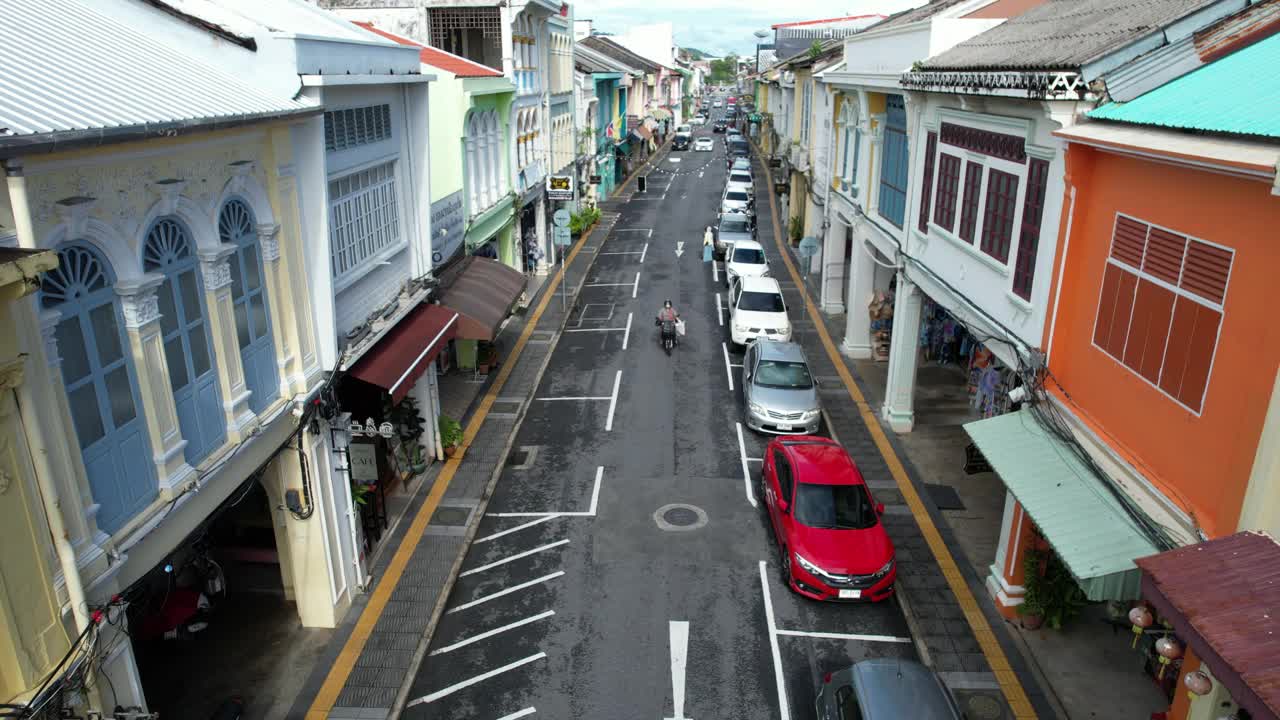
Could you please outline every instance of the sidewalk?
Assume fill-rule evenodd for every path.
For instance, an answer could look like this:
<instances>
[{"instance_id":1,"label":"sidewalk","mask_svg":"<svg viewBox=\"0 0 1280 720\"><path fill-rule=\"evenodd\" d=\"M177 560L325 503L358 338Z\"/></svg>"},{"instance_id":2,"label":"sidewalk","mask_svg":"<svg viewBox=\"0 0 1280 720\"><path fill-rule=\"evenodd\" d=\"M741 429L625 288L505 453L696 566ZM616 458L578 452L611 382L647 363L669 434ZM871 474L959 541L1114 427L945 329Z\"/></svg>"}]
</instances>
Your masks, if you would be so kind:
<instances>
[{"instance_id":1,"label":"sidewalk","mask_svg":"<svg viewBox=\"0 0 1280 720\"><path fill-rule=\"evenodd\" d=\"M1023 684L1041 718L1115 717L1145 719L1168 704L1142 671L1141 659L1130 650L1128 639L1104 622L1105 607L1092 605L1064 630L1026 630L998 614L985 587L985 577L996 553L1007 489L994 473L966 474L963 470L966 446L971 442L962 424L980 418L969 404L965 374L954 366L922 362L917 372L916 421L913 432L897 435L883 427L901 453L916 487L956 558L970 588L1015 666L1023 666L1034 679L1034 685ZM935 589L914 573L900 572L900 590L919 620L934 614L955 617L949 605L955 596L938 597ZM842 363L857 380L871 414L878 417L887 383L888 363L871 360L853 360L841 355ZM857 428L846 429L851 414L856 425L864 425L842 389L824 397L834 429L862 465L860 453L845 438L861 438ZM838 345L845 336L846 314L819 313L829 337ZM885 517L898 548L900 567L903 563L903 544L897 539L919 532L910 523ZM798 335L810 359L828 359L815 331ZM821 275L814 273L801 276L810 298L820 297ZM955 491L951 504L932 498L937 485ZM912 538L907 547L911 562L929 551ZM935 654L934 665L947 678L943 665L951 663L945 654ZM798 269L804 263L796 249L788 248ZM798 327L814 328L808 316ZM878 499L886 492L875 487ZM865 312L860 306L845 311Z\"/></svg>"},{"instance_id":2,"label":"sidewalk","mask_svg":"<svg viewBox=\"0 0 1280 720\"><path fill-rule=\"evenodd\" d=\"M515 431L595 258L595 251L617 221L616 200L601 202L602 219L568 251L564 275L556 268L536 289L525 312L512 316L497 342L502 364L481 383L462 375L442 377L442 396L450 392L448 406L464 424L464 445L453 459L431 465L372 569L374 584L354 605L310 673L287 717L313 720L382 719L397 715L434 627L500 472L510 452ZM629 193L634 173L618 190ZM562 282L568 290L567 304L562 299Z\"/></svg>"}]
</instances>

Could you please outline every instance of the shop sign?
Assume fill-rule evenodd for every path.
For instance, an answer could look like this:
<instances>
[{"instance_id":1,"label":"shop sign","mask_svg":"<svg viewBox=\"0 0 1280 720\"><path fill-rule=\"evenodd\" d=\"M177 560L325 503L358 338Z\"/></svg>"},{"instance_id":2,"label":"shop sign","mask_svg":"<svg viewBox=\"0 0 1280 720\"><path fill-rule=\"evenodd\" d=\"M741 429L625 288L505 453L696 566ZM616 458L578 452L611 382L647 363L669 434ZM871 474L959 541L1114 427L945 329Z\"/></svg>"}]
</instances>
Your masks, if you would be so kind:
<instances>
[{"instance_id":1,"label":"shop sign","mask_svg":"<svg viewBox=\"0 0 1280 720\"><path fill-rule=\"evenodd\" d=\"M432 203L430 210L433 233L431 244L433 265L438 266L450 259L461 250L464 238L464 207L462 191L458 191Z\"/></svg>"},{"instance_id":2,"label":"shop sign","mask_svg":"<svg viewBox=\"0 0 1280 720\"><path fill-rule=\"evenodd\" d=\"M350 469L350 476L353 481L369 484L376 483L378 479L377 456L375 444L371 442L352 442L348 449Z\"/></svg>"},{"instance_id":3,"label":"shop sign","mask_svg":"<svg viewBox=\"0 0 1280 720\"><path fill-rule=\"evenodd\" d=\"M602 184L602 175L596 174L590 176L589 180L590 184L597 185Z\"/></svg>"},{"instance_id":4,"label":"shop sign","mask_svg":"<svg viewBox=\"0 0 1280 720\"><path fill-rule=\"evenodd\" d=\"M547 199L554 201L570 201L574 199L573 181L573 177L569 175L548 175L546 182Z\"/></svg>"}]
</instances>

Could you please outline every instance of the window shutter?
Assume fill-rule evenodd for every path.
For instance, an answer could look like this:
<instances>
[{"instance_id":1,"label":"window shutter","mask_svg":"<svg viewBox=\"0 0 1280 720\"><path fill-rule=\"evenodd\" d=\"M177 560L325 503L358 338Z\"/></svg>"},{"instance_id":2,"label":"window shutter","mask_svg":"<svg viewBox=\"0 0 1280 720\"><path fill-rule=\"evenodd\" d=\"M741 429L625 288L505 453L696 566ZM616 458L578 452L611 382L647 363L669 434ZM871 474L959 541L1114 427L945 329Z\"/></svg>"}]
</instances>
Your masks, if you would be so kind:
<instances>
[{"instance_id":1,"label":"window shutter","mask_svg":"<svg viewBox=\"0 0 1280 720\"><path fill-rule=\"evenodd\" d=\"M966 165L963 204L959 232L959 236L968 243L973 243L978 213L978 208L983 178L984 166L978 163L970 162Z\"/></svg>"},{"instance_id":2,"label":"window shutter","mask_svg":"<svg viewBox=\"0 0 1280 720\"><path fill-rule=\"evenodd\" d=\"M1122 358L1133 308L1137 277L1115 265L1108 263L1105 268L1094 337L1095 344L1118 360Z\"/></svg>"},{"instance_id":3,"label":"window shutter","mask_svg":"<svg viewBox=\"0 0 1280 720\"><path fill-rule=\"evenodd\" d=\"M1013 282L1013 291L1017 296L1030 301L1038 252L1038 243L1046 198L1049 162L1041 159L1033 159L1029 162L1028 177L1022 222Z\"/></svg>"},{"instance_id":4,"label":"window shutter","mask_svg":"<svg viewBox=\"0 0 1280 720\"><path fill-rule=\"evenodd\" d=\"M1223 303L1233 255L1232 251L1193 240L1188 246L1185 265L1179 286L1188 291L1217 304Z\"/></svg>"},{"instance_id":5,"label":"window shutter","mask_svg":"<svg viewBox=\"0 0 1280 720\"><path fill-rule=\"evenodd\" d=\"M1178 297L1175 304L1169 342L1158 387L1197 413L1201 411L1222 315L1220 311L1212 309L1185 297Z\"/></svg>"},{"instance_id":6,"label":"window shutter","mask_svg":"<svg viewBox=\"0 0 1280 720\"><path fill-rule=\"evenodd\" d=\"M1169 290L1143 277L1138 282L1123 360L1125 364L1152 383L1158 382L1169 333L1175 295Z\"/></svg>"},{"instance_id":7,"label":"window shutter","mask_svg":"<svg viewBox=\"0 0 1280 720\"><path fill-rule=\"evenodd\" d=\"M923 179L921 190L921 203L918 228L921 232L928 232L928 219L930 211L930 201L933 190L934 160L936 152L937 136L936 132L929 132L927 136L925 161Z\"/></svg>"},{"instance_id":8,"label":"window shutter","mask_svg":"<svg viewBox=\"0 0 1280 720\"><path fill-rule=\"evenodd\" d=\"M1182 263L1185 254L1187 241L1186 237L1155 227L1150 230L1141 270L1171 284L1177 284L1181 273Z\"/></svg>"},{"instance_id":9,"label":"window shutter","mask_svg":"<svg viewBox=\"0 0 1280 720\"><path fill-rule=\"evenodd\" d=\"M1135 268L1141 267L1149 225L1123 216L1118 216L1115 227L1111 252L1112 257Z\"/></svg>"},{"instance_id":10,"label":"window shutter","mask_svg":"<svg viewBox=\"0 0 1280 720\"><path fill-rule=\"evenodd\" d=\"M953 229L955 216L957 193L961 163L960 158L943 152L940 156L937 189L937 201L934 219L935 223L949 231Z\"/></svg>"},{"instance_id":11,"label":"window shutter","mask_svg":"<svg viewBox=\"0 0 1280 720\"><path fill-rule=\"evenodd\" d=\"M1003 263L1008 261L1009 247L1011 241L1014 217L1016 206L1017 176L991 168L989 176L983 222L981 249L987 254Z\"/></svg>"}]
</instances>

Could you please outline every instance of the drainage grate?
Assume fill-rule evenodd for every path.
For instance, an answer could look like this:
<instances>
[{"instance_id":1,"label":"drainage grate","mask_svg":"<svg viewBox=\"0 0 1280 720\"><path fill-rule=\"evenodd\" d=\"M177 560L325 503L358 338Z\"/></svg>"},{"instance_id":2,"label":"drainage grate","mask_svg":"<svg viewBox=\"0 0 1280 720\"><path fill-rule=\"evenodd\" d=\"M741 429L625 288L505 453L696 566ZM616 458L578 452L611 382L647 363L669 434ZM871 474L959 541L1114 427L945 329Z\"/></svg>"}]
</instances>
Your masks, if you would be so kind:
<instances>
[{"instance_id":1,"label":"drainage grate","mask_svg":"<svg viewBox=\"0 0 1280 720\"><path fill-rule=\"evenodd\" d=\"M470 515L470 508L464 507L438 507L432 518L431 523L435 525L457 527L465 526Z\"/></svg>"},{"instance_id":2,"label":"drainage grate","mask_svg":"<svg viewBox=\"0 0 1280 720\"><path fill-rule=\"evenodd\" d=\"M533 465L537 457L539 446L520 446L511 452L507 460L507 465L510 470L522 470L527 469Z\"/></svg>"},{"instance_id":3,"label":"drainage grate","mask_svg":"<svg viewBox=\"0 0 1280 720\"><path fill-rule=\"evenodd\" d=\"M926 484L925 487L929 496L940 510L965 510L966 508L955 489L951 486L938 484Z\"/></svg>"},{"instance_id":4,"label":"drainage grate","mask_svg":"<svg viewBox=\"0 0 1280 720\"><path fill-rule=\"evenodd\" d=\"M496 398L490 408L489 417L504 419L516 419L523 404L523 400Z\"/></svg>"},{"instance_id":5,"label":"drainage grate","mask_svg":"<svg viewBox=\"0 0 1280 720\"><path fill-rule=\"evenodd\" d=\"M954 690L953 693L963 712L963 716L975 720L1004 720L1011 716L997 691L971 690Z\"/></svg>"}]
</instances>

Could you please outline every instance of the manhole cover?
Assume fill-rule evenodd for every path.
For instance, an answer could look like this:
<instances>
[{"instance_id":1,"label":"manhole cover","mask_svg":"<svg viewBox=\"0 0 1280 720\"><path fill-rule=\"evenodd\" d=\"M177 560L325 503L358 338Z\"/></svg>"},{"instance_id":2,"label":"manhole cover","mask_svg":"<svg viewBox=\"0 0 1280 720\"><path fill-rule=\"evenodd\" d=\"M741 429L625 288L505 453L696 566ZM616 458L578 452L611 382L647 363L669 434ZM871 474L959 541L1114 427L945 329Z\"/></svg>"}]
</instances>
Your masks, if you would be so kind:
<instances>
[{"instance_id":1,"label":"manhole cover","mask_svg":"<svg viewBox=\"0 0 1280 720\"><path fill-rule=\"evenodd\" d=\"M663 506L654 512L653 518L659 529L670 532L680 532L696 530L706 525L708 521L708 517L705 511L694 505L676 503Z\"/></svg>"},{"instance_id":2,"label":"manhole cover","mask_svg":"<svg viewBox=\"0 0 1280 720\"><path fill-rule=\"evenodd\" d=\"M1002 703L990 694L967 694L962 703L966 711L964 716L978 720L999 720L1006 717Z\"/></svg>"},{"instance_id":3,"label":"manhole cover","mask_svg":"<svg viewBox=\"0 0 1280 720\"><path fill-rule=\"evenodd\" d=\"M457 507L440 507L436 511L431 520L431 524L449 526L464 526L470 514L469 508Z\"/></svg>"}]
</instances>

